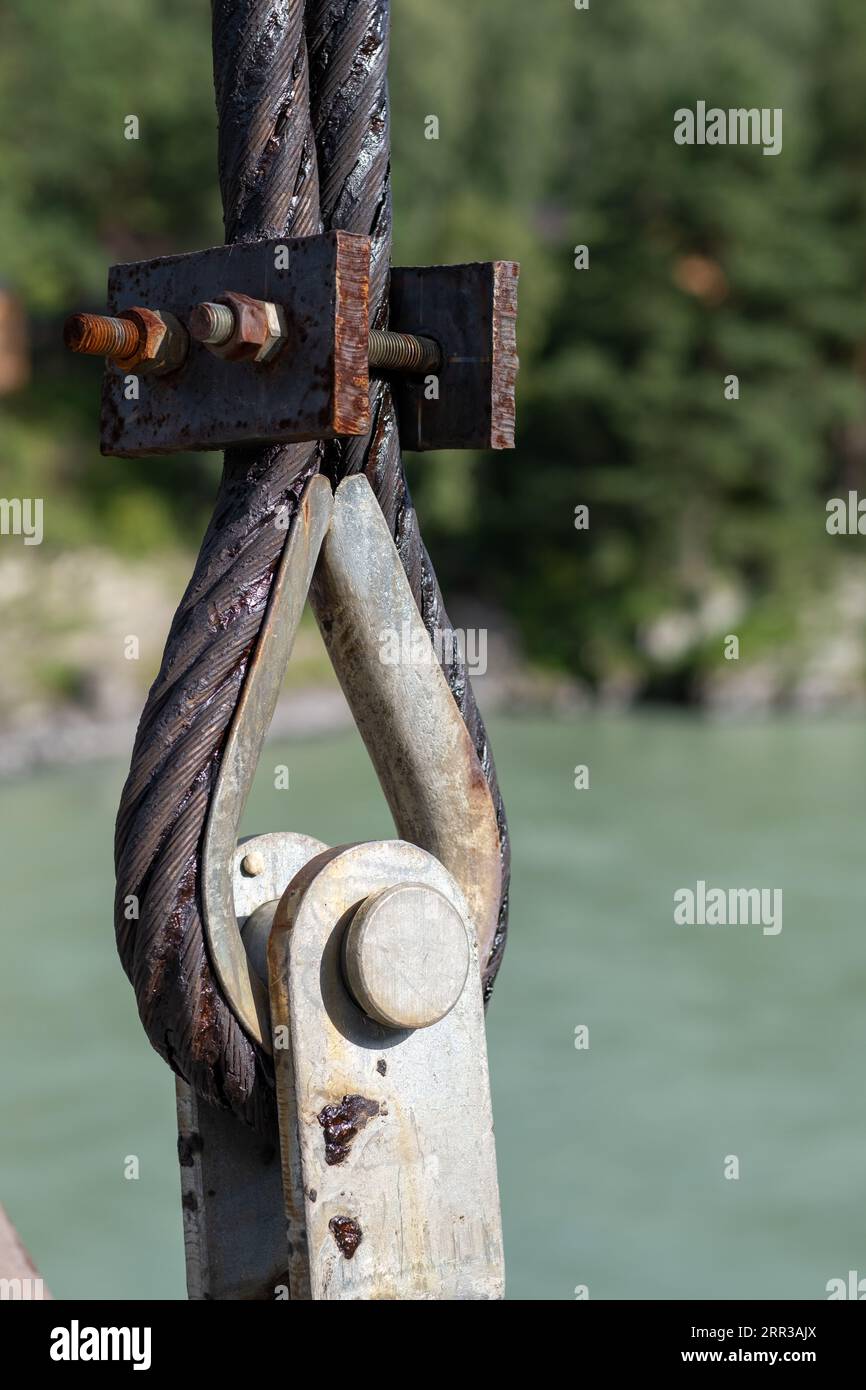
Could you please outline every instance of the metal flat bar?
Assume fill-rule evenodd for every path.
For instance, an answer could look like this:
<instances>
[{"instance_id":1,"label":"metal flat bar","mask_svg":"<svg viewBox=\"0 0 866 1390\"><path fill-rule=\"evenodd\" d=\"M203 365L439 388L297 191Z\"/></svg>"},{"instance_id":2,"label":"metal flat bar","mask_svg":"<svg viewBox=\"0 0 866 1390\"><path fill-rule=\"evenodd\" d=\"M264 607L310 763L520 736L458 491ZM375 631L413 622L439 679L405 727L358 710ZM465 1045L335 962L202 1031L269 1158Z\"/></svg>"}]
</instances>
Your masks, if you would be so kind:
<instances>
[{"instance_id":1,"label":"metal flat bar","mask_svg":"<svg viewBox=\"0 0 866 1390\"><path fill-rule=\"evenodd\" d=\"M469 909L453 877L427 852L397 840L342 847L317 857L299 873L278 908L268 950L273 1024L286 1027L292 1044L275 1055L289 1230L293 1253L290 1271L292 1297L319 1300L497 1300L503 1296L504 1278L501 1227L478 952L470 930L470 969L460 998L448 1014L430 1027L394 1030L367 1019L350 996L341 971L342 929L348 915L368 894L401 882L424 885L446 896L466 923ZM365 1118L356 1135L329 1151L326 1116L348 1102L356 1102Z\"/></svg>"},{"instance_id":2,"label":"metal flat bar","mask_svg":"<svg viewBox=\"0 0 866 1390\"><path fill-rule=\"evenodd\" d=\"M209 951L227 999L248 1031L270 1050L269 1010L266 986L252 968L241 938L233 883L239 852L236 847L238 826L280 689L305 602L310 578L332 511L332 490L325 478L315 477L308 484L283 554L256 649L227 740L206 828L202 866L202 897ZM180 1164L188 1291L191 1299L274 1299L277 1286L288 1287L285 1219L277 1132L268 1142L229 1113L211 1106L177 1080L178 1150Z\"/></svg>"},{"instance_id":3,"label":"metal flat bar","mask_svg":"<svg viewBox=\"0 0 866 1390\"><path fill-rule=\"evenodd\" d=\"M176 1082L179 1151L188 1297L192 1300L269 1300L287 1296L288 1282L286 1237L279 1148L276 1137L270 1143L233 1116L206 1103L178 1078Z\"/></svg>"},{"instance_id":4,"label":"metal flat bar","mask_svg":"<svg viewBox=\"0 0 866 1390\"><path fill-rule=\"evenodd\" d=\"M250 965L238 928L232 883L232 874L239 824L289 660L319 551L332 515L332 495L329 481L317 475L308 484L288 538L259 637L228 736L208 814L202 853L202 904L210 957L226 998L250 1037L270 1051L267 990Z\"/></svg>"},{"instance_id":5,"label":"metal flat bar","mask_svg":"<svg viewBox=\"0 0 866 1390\"><path fill-rule=\"evenodd\" d=\"M360 475L345 479L336 490L333 516L310 590L310 600L335 669L389 805L400 837L429 851L453 874L465 895L478 938L481 960L487 961L498 923L501 889L499 834L493 801L472 741L432 648L387 524L366 478ZM402 657L394 664L383 659L383 643L388 633L396 638Z\"/></svg>"},{"instance_id":6,"label":"metal flat bar","mask_svg":"<svg viewBox=\"0 0 866 1390\"><path fill-rule=\"evenodd\" d=\"M195 342L179 370L165 375L140 375L136 397L126 391L126 374L109 365L103 380L101 451L108 455L131 457L252 444L302 441L364 433L369 427L369 381L367 368L369 239L344 232L332 232L314 237L261 240L111 267L107 294L109 315L137 305L168 312L186 326L196 303L217 299L229 290L281 305L286 314L287 340L276 358L266 364L223 361Z\"/></svg>"}]
</instances>

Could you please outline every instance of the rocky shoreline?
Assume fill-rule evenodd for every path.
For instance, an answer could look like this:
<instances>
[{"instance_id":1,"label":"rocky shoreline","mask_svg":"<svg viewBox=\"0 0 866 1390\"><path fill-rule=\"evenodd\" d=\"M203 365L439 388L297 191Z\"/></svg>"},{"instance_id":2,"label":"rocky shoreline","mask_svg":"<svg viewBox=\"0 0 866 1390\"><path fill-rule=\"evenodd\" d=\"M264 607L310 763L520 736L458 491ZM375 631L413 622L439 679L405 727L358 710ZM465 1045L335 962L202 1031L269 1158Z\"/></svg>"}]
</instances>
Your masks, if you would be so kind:
<instances>
[{"instance_id":1,"label":"rocky shoreline","mask_svg":"<svg viewBox=\"0 0 866 1390\"><path fill-rule=\"evenodd\" d=\"M0 777L18 776L36 768L128 757L148 688L158 667L166 634L189 573L190 557L174 552L157 561L131 561L94 547L50 556L22 548L0 551L0 613L6 658L0 666ZM840 568L833 584L800 610L791 630L768 646L751 638L749 599L718 586L701 606L662 614L637 634L634 665L613 670L594 691L578 680L528 666L504 617L471 600L451 605L461 631L483 636L485 673L471 677L483 712L540 713L566 718L594 709L621 710L649 701L691 706L717 718L756 717L782 710L818 715L866 708L866 567ZM311 617L302 624L272 728L273 737L316 735L351 726L352 720ZM738 660L722 659L726 634L743 633Z\"/></svg>"}]
</instances>

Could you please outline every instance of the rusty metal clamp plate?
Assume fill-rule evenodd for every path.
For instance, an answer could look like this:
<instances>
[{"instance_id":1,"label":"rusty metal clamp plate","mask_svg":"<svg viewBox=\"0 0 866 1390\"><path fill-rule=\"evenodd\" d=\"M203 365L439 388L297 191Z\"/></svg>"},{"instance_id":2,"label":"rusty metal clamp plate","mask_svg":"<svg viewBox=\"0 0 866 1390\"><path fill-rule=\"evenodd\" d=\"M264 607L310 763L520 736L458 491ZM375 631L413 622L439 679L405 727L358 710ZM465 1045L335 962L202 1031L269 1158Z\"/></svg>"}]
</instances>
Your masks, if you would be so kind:
<instances>
[{"instance_id":1,"label":"rusty metal clamp plate","mask_svg":"<svg viewBox=\"0 0 866 1390\"><path fill-rule=\"evenodd\" d=\"M75 314L67 320L64 337L70 350L108 356L103 388L100 447L103 454L130 457L262 443L290 443L364 434L370 429L370 370L389 373L396 402L401 446L407 449L508 449L514 447L518 264L505 261L391 270L388 331L370 331L368 321L370 239L340 231L308 238L253 241L110 268L107 315Z\"/></svg>"},{"instance_id":2,"label":"rusty metal clamp plate","mask_svg":"<svg viewBox=\"0 0 866 1390\"><path fill-rule=\"evenodd\" d=\"M402 448L424 452L437 449L512 449L515 441L515 391L518 368L516 330L519 265L513 261L392 269L389 310L392 327L412 326L411 331L431 338L442 346L442 364L436 377L397 377L393 383Z\"/></svg>"},{"instance_id":3,"label":"rusty metal clamp plate","mask_svg":"<svg viewBox=\"0 0 866 1390\"><path fill-rule=\"evenodd\" d=\"M258 442L283 443L364 433L369 429L368 324L369 238L338 231L314 237L249 242L110 268L107 307L110 315L140 304L171 314L184 325L196 304L219 299L227 290L279 304L285 312L286 342L272 362L226 362L194 342L180 368L166 375L139 377L132 393L127 388L127 375L109 365L104 376L101 424L101 452L124 457L221 448Z\"/></svg>"}]
</instances>

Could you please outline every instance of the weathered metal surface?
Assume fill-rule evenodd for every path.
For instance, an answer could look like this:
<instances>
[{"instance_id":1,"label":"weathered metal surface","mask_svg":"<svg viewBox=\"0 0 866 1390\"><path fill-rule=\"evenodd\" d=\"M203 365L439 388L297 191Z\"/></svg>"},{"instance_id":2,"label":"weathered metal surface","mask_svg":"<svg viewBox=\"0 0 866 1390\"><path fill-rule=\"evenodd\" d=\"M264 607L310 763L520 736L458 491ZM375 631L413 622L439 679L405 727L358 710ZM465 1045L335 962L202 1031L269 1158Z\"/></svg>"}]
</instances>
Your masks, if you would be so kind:
<instances>
[{"instance_id":1,"label":"weathered metal surface","mask_svg":"<svg viewBox=\"0 0 866 1390\"><path fill-rule=\"evenodd\" d=\"M343 1163L349 1156L353 1142L369 1120L380 1113L380 1104L359 1095L344 1096L339 1103L326 1105L316 1117L324 1132L325 1152L325 1161L330 1167Z\"/></svg>"},{"instance_id":2,"label":"weathered metal surface","mask_svg":"<svg viewBox=\"0 0 866 1390\"><path fill-rule=\"evenodd\" d=\"M225 745L207 819L202 852L202 907L210 958L226 1000L250 1037L268 1050L268 992L250 965L238 927L233 888L233 870L239 859L236 850L238 826L286 670L319 550L332 512L332 495L328 481L316 476L307 484L298 514L282 556L264 621ZM281 895L286 879L272 896Z\"/></svg>"},{"instance_id":3,"label":"weathered metal surface","mask_svg":"<svg viewBox=\"0 0 866 1390\"><path fill-rule=\"evenodd\" d=\"M263 941L273 905L297 870L325 847L305 836L273 833L235 845L237 827L287 661L317 551L321 554L317 574L330 592L326 638L346 689L364 701L366 721L358 721L366 737L376 727L374 762L402 833L408 824L456 868L484 925L482 944L487 951L496 925L500 892L498 842L494 810L476 755L431 648L429 661L388 667L379 660L382 631L411 632L406 654L413 657L428 639L380 510L363 477L341 483L335 505L325 479L310 482L285 556L224 753L207 827L203 857L203 901L210 954L227 1001L248 1032L270 1052L273 1026L262 987ZM186 1206L192 1288L204 1286L196 1266L209 1262L211 1286L229 1290L242 1277L261 1290L271 1276L260 1263L250 1263L245 1233L238 1236L240 1255L230 1228L213 1225L209 1201L198 1218ZM227 1167L213 1154L209 1188L225 1195L226 1206L238 1201L260 1165L258 1151L233 1138L232 1123L207 1106L204 1122L215 1126L215 1140L229 1144ZM307 1276L302 1266L303 1240L292 1237L294 1287L304 1290ZM344 670L345 638L350 630L360 649ZM274 1204L270 1198L257 1218L266 1224L273 1241ZM321 539L334 505L333 533ZM346 1087L340 1097L361 1094ZM199 1181L197 1167L186 1180ZM304 1220L298 1203L295 1224Z\"/></svg>"},{"instance_id":4,"label":"weathered metal surface","mask_svg":"<svg viewBox=\"0 0 866 1390\"><path fill-rule=\"evenodd\" d=\"M168 311L139 306L127 306L117 317L89 314L74 314L67 319L64 326L64 343L72 352L105 356L114 370L122 374L149 375L164 375L178 371L186 361L189 345L189 335L183 325Z\"/></svg>"},{"instance_id":5,"label":"weathered metal surface","mask_svg":"<svg viewBox=\"0 0 866 1390\"><path fill-rule=\"evenodd\" d=\"M393 269L391 276L390 299L390 327L434 339L444 350L433 390L427 379L397 378L391 383L398 414L400 441L403 448L421 451L450 448L510 449L514 447L515 393L517 370L516 331L518 264L502 261L490 263Z\"/></svg>"},{"instance_id":6,"label":"weathered metal surface","mask_svg":"<svg viewBox=\"0 0 866 1390\"><path fill-rule=\"evenodd\" d=\"M282 349L288 338L287 318L283 306L226 289L219 304L207 302L194 306L190 313L188 324L191 337L205 346L220 360L236 362L248 360L260 363L269 359ZM227 321L219 313L228 311ZM300 369L300 363L296 360L296 369Z\"/></svg>"},{"instance_id":7,"label":"weathered metal surface","mask_svg":"<svg viewBox=\"0 0 866 1390\"><path fill-rule=\"evenodd\" d=\"M276 1132L269 1141L228 1112L208 1104L178 1077L176 1086L182 1202L188 1294L191 1299L266 1299L288 1297L287 1252L280 1160ZM254 973L267 991L267 942L274 912L265 913L255 932L247 930L250 923L270 901L274 907L300 868L328 847L302 834L274 832L241 841L233 853L231 875L237 931ZM270 1033L266 1029L262 1042L270 1050Z\"/></svg>"},{"instance_id":8,"label":"weathered metal surface","mask_svg":"<svg viewBox=\"0 0 866 1390\"><path fill-rule=\"evenodd\" d=\"M228 342L236 328L234 313L228 303L217 303L206 301L195 306L191 311L188 326L191 337L197 341L212 347L221 346Z\"/></svg>"},{"instance_id":9,"label":"weathered metal surface","mask_svg":"<svg viewBox=\"0 0 866 1390\"><path fill-rule=\"evenodd\" d=\"M330 847L313 837L294 832L271 832L242 840L234 851L232 874L234 910L243 948L257 978L266 992L268 979L267 946L276 906L289 884L301 867ZM270 1035L265 1033L261 1042L270 1052L271 1044Z\"/></svg>"},{"instance_id":10,"label":"weathered metal surface","mask_svg":"<svg viewBox=\"0 0 866 1390\"><path fill-rule=\"evenodd\" d=\"M211 1106L177 1077L178 1153L180 1172L188 1297L194 1300L264 1300L287 1297L288 1282L286 1240L283 1207L280 1155L276 1137L270 1142L227 1111Z\"/></svg>"},{"instance_id":11,"label":"weathered metal surface","mask_svg":"<svg viewBox=\"0 0 866 1390\"><path fill-rule=\"evenodd\" d=\"M355 912L344 940L344 974L353 998L369 1017L391 1028L424 1028L437 1022L457 1003L466 982L470 958L465 925L450 900L425 885L407 883L392 885L368 897Z\"/></svg>"},{"instance_id":12,"label":"weathered metal surface","mask_svg":"<svg viewBox=\"0 0 866 1390\"><path fill-rule=\"evenodd\" d=\"M137 348L140 337L140 327L130 318L108 316L91 313L76 313L69 316L64 323L64 344L68 350L78 354L101 356L113 358L130 358Z\"/></svg>"},{"instance_id":13,"label":"weathered metal surface","mask_svg":"<svg viewBox=\"0 0 866 1390\"><path fill-rule=\"evenodd\" d=\"M454 875L469 903L483 962L488 959L499 921L502 880L499 827L492 795L472 742L437 659L382 513L364 476L345 479L335 493L333 518L321 551L309 597L336 672L373 763L401 837L427 849ZM387 647L397 650L397 660L389 661Z\"/></svg>"},{"instance_id":14,"label":"weathered metal surface","mask_svg":"<svg viewBox=\"0 0 866 1390\"><path fill-rule=\"evenodd\" d=\"M418 374L438 370L442 359L442 352L439 344L428 338L421 338L412 333L387 331L373 329L370 334L369 347L369 364L372 368Z\"/></svg>"},{"instance_id":15,"label":"weathered metal surface","mask_svg":"<svg viewBox=\"0 0 866 1390\"><path fill-rule=\"evenodd\" d=\"M269 949L271 1004L274 1028L285 1029L291 1045L274 1051L290 1255L289 1279L292 1297L320 1300L489 1300L503 1297L503 1255L478 953L468 905L453 877L430 855L413 845L391 841L343 847L316 858L299 873L278 907ZM343 933L353 910L372 893L400 882L420 883L446 896L465 923L471 960L466 985L451 1012L429 1028L395 1031L370 1020L355 1004L344 982L340 962ZM357 1126L347 1154L335 1164L321 1115L353 1098L365 1101L365 1124Z\"/></svg>"},{"instance_id":16,"label":"weathered metal surface","mask_svg":"<svg viewBox=\"0 0 866 1390\"><path fill-rule=\"evenodd\" d=\"M219 300L228 291L279 304L285 311L286 339L280 353L266 362L223 362L200 343L192 343L183 367L167 376L143 376L130 400L123 373L109 368L104 377L101 428L101 452L126 457L190 450L209 450L264 441L273 444L364 433L370 425L367 357L368 317L369 238L336 231L314 237L269 239L110 268L107 307L111 316L140 303L173 315L184 325L198 303Z\"/></svg>"}]
</instances>

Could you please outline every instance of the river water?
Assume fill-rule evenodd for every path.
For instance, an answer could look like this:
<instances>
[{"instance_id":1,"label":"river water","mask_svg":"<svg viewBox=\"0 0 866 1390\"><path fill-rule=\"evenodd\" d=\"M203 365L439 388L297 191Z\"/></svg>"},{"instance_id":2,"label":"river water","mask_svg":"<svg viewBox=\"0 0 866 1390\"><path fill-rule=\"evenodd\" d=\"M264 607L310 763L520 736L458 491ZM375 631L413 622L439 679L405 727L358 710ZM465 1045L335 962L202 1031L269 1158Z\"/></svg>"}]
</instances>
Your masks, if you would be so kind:
<instances>
[{"instance_id":1,"label":"river water","mask_svg":"<svg viewBox=\"0 0 866 1390\"><path fill-rule=\"evenodd\" d=\"M514 839L512 938L487 1020L510 1298L569 1300L582 1285L592 1298L824 1298L827 1280L866 1270L866 972L863 733L859 723L723 725L649 718L497 721L492 731ZM182 1298L184 1281L171 1077L145 1040L113 946L111 843L123 768L108 764L54 772L0 785L3 903L0 1194L56 1297ZM390 820L359 741L349 733L268 747L242 828L244 833L291 827L334 843L390 835ZM675 925L673 894L702 880L710 887L781 890L783 927ZM273 766L289 767L289 790L274 789ZM589 767L589 789L574 789L576 765ZM138 1180L123 1176L129 1155L138 1158Z\"/></svg>"}]
</instances>

